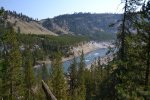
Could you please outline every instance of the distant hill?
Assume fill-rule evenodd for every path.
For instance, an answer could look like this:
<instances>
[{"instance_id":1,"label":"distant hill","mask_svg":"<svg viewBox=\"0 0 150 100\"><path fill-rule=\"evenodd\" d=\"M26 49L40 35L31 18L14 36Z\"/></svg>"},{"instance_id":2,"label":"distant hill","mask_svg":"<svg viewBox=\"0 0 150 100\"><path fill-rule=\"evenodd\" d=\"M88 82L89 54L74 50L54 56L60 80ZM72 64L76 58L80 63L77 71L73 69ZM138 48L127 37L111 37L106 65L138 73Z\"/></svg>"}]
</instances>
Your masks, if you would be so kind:
<instances>
[{"instance_id":1,"label":"distant hill","mask_svg":"<svg viewBox=\"0 0 150 100\"><path fill-rule=\"evenodd\" d=\"M120 20L122 15L120 14L114 14L108 13L100 14L82 13L68 14L57 16L53 18L51 18L43 19L39 21L37 20L22 14L23 13L17 13L14 11L5 11L4 16L5 17L4 19L12 24L15 30L21 33L30 34L36 34L53 35L57 36L58 35L62 35L66 34L71 35L79 35L86 36L94 40L110 40L116 38L117 29L120 24L119 20ZM115 23L116 24L112 27L110 27L110 26Z\"/></svg>"},{"instance_id":2,"label":"distant hill","mask_svg":"<svg viewBox=\"0 0 150 100\"><path fill-rule=\"evenodd\" d=\"M36 34L51 35L58 35L53 32L45 28L36 20L34 20L34 19L22 14L23 13L19 13L19 14L14 11L5 11L4 14L5 19L4 17L4 19L8 22L10 22L13 26L15 30L15 31L19 31L20 33L31 34Z\"/></svg>"},{"instance_id":3,"label":"distant hill","mask_svg":"<svg viewBox=\"0 0 150 100\"><path fill-rule=\"evenodd\" d=\"M45 28L41 26L41 25L34 21L27 22L22 20L20 20L16 18L12 17L8 17L7 21L13 23L15 23L14 28L17 32L18 29L18 27L21 33L30 34L36 34L51 35L57 35L55 33L50 31L51 30L48 30Z\"/></svg>"},{"instance_id":4,"label":"distant hill","mask_svg":"<svg viewBox=\"0 0 150 100\"><path fill-rule=\"evenodd\" d=\"M122 15L120 14L108 14L110 13L99 14L81 13L78 13L74 14L67 14L58 16L51 19L44 19L40 21L43 27L47 28L47 29L52 31L58 34L68 34L83 35L87 35L91 37L96 39L98 37L106 37L113 38L115 37L115 33L117 33L117 28L119 25L118 21L120 20ZM118 23L115 26L111 27L110 26L111 24L115 24L113 23Z\"/></svg>"}]
</instances>

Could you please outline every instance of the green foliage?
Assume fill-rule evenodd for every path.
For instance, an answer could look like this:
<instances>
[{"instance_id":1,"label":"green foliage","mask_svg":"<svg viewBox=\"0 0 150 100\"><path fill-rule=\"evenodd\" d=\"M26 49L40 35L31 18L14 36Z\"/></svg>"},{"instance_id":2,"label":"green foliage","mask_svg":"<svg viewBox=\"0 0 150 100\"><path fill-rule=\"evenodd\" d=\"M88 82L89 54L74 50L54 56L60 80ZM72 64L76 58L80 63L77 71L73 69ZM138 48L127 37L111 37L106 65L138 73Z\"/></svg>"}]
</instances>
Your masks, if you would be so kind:
<instances>
[{"instance_id":1,"label":"green foliage","mask_svg":"<svg viewBox=\"0 0 150 100\"><path fill-rule=\"evenodd\" d=\"M76 100L78 96L77 91L78 87L77 89L78 83L77 85L78 82L77 77L78 73L77 66L76 58L74 57L72 64L71 63L68 73L69 71L69 77L70 81L69 79L70 92L69 90L71 100Z\"/></svg>"},{"instance_id":2,"label":"green foliage","mask_svg":"<svg viewBox=\"0 0 150 100\"><path fill-rule=\"evenodd\" d=\"M137 5L138 2L139 4L141 0L134 2L136 0L128 0L127 2L126 0L126 5L127 9L125 13L128 15L126 15L127 19L130 15L132 18L124 20L125 21L124 26L124 34L124 38L122 38L122 41L124 41L124 47L122 43L121 46L121 51L118 52L124 55L120 56L117 57L120 59L122 60L120 61L118 60L119 63L117 65L118 67L116 73L116 77L119 81L115 86L116 92L117 94L116 98L125 100L129 99L136 100L140 100L145 99L149 96L144 96L139 93L139 91L141 91L145 90L145 92L149 91L149 85L148 87L149 81L149 48L149 39L150 41L149 34L149 19L148 17L142 18L143 15L141 14L144 12L141 12L137 15L138 14L132 13L135 14L133 18L130 13L136 11L131 8L133 8L140 5ZM136 34L133 32L128 30L133 30L131 29L137 29ZM127 23L130 23L131 26L129 27ZM124 48L124 52L125 53L121 52ZM137 6L132 6L135 5ZM138 15L138 18L135 17L137 17Z\"/></svg>"},{"instance_id":3,"label":"green foliage","mask_svg":"<svg viewBox=\"0 0 150 100\"><path fill-rule=\"evenodd\" d=\"M100 58L92 64L89 69L86 68L84 56L83 51L80 57L80 61L78 65L75 58L74 59L69 70L69 76L65 75L63 69L61 57L71 55L70 53L71 47L80 43L88 40L87 38L80 36L71 36L67 35L61 36L30 35L20 34L16 34L12 28L12 26L1 19L0 27L1 45L4 49L1 53L0 62L0 99L9 100L15 100L19 98L25 99L36 100L45 100L41 86L41 80L43 79L49 86L55 96L59 100L65 100L69 99L74 100L149 100L150 94L150 71L149 73L150 67L150 20L149 16L150 2L149 0L145 6L144 4L141 12L135 13L135 8L137 7L141 0L126 0L125 8L126 8L123 20L123 24L121 26L121 33L118 38L119 42L118 54L114 54L114 59L106 65L102 65ZM48 75L47 66L46 68L45 63L42 68L36 69L35 74L33 68L37 60L45 60L48 56L52 61L50 71L50 75ZM81 32L85 32L85 29L75 30L81 28L70 26L72 30ZM78 16L82 17L84 14L74 14L74 17ZM102 38L102 36L97 34L98 32L93 34L96 38L100 36ZM54 19L63 19L64 16L59 16ZM66 14L67 20L71 21L70 16ZM2 17L3 11L1 8L0 13ZM108 33L108 37L104 32L106 38L110 38ZM86 14L88 18L92 15ZM88 36L93 39L93 36ZM7 18L7 16L3 16L3 17ZM19 47L22 46L21 50ZM130 16L133 14L135 16ZM4 23L6 25L4 28ZM136 30L136 33L133 32ZM58 24L57 20L55 20Z\"/></svg>"},{"instance_id":4,"label":"green foliage","mask_svg":"<svg viewBox=\"0 0 150 100\"><path fill-rule=\"evenodd\" d=\"M21 54L19 50L18 42L16 36L16 34L11 27L8 27L7 31L6 32L4 38L3 36L4 45L7 46L7 51L5 51L6 53L4 57L4 65L2 69L2 85L3 97L9 99L7 98L11 99L15 100L14 99L18 98L18 96L22 96L23 95L23 91L21 90L23 90L22 85L23 87L23 76L21 70L22 60L21 62L22 57L21 59Z\"/></svg>"},{"instance_id":5,"label":"green foliage","mask_svg":"<svg viewBox=\"0 0 150 100\"><path fill-rule=\"evenodd\" d=\"M31 55L31 51L30 48L26 48L25 52L24 50L25 54L24 53L25 58L23 59L24 63L23 65L24 69L25 78L24 82L25 80L25 99L27 99L32 100L33 98L32 94L33 90L32 90L35 84L35 79L33 69L33 63Z\"/></svg>"},{"instance_id":6,"label":"green foliage","mask_svg":"<svg viewBox=\"0 0 150 100\"><path fill-rule=\"evenodd\" d=\"M85 100L86 98L86 93L85 80L85 65L84 54L82 50L82 53L80 57L79 67L78 72L78 100Z\"/></svg>"},{"instance_id":7,"label":"green foliage","mask_svg":"<svg viewBox=\"0 0 150 100\"><path fill-rule=\"evenodd\" d=\"M77 36L71 36L67 35L61 36L54 36L38 35L32 35L18 34L18 38L21 44L28 45L30 44L34 50L33 54L36 61L38 60L42 60L47 57L48 58L53 59L54 56L56 52L60 51L63 55L63 56L67 56L72 55L71 50L72 47L79 44L80 43L86 41L88 41L88 38L87 37Z\"/></svg>"},{"instance_id":8,"label":"green foliage","mask_svg":"<svg viewBox=\"0 0 150 100\"><path fill-rule=\"evenodd\" d=\"M50 86L52 89L53 94L55 95L58 100L67 100L68 96L67 98L67 87L66 80L64 74L63 68L61 60L61 54L59 53L57 54L56 54L55 58L52 62L51 73L50 77L51 81L51 86Z\"/></svg>"},{"instance_id":9,"label":"green foliage","mask_svg":"<svg viewBox=\"0 0 150 100\"><path fill-rule=\"evenodd\" d=\"M116 40L116 34L105 32L97 32L95 33L91 34L93 35L85 35L90 38L89 39L96 41L103 41Z\"/></svg>"}]
</instances>

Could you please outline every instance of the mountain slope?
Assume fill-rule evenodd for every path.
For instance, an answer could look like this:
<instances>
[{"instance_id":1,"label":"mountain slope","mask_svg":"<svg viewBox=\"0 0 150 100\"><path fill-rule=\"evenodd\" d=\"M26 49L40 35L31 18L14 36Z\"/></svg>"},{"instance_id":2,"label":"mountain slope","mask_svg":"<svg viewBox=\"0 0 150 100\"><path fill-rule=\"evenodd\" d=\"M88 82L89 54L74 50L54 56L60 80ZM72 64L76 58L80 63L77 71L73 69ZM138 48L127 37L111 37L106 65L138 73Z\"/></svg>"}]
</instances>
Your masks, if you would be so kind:
<instances>
[{"instance_id":1,"label":"mountain slope","mask_svg":"<svg viewBox=\"0 0 150 100\"><path fill-rule=\"evenodd\" d=\"M53 19L50 19L49 18L41 20L41 22L42 26L51 31L52 31L57 34L71 34L71 32L69 32L69 31L62 28L53 21Z\"/></svg>"},{"instance_id":2,"label":"mountain slope","mask_svg":"<svg viewBox=\"0 0 150 100\"><path fill-rule=\"evenodd\" d=\"M78 13L76 14L70 14L62 15L55 17L51 19L45 19L41 20L41 24L46 28L49 30L50 30L59 34L69 34L69 33L77 35L88 35L92 36L96 34L97 35L104 34L104 33L112 35L117 32L117 28L119 24L118 22L121 18L122 15L120 14L98 14L82 13ZM117 25L113 27L109 27L111 23L112 24L114 23L118 23L117 24Z\"/></svg>"},{"instance_id":3,"label":"mountain slope","mask_svg":"<svg viewBox=\"0 0 150 100\"><path fill-rule=\"evenodd\" d=\"M40 21L39 21L36 19L34 19L20 13L19 14L14 11L5 11L6 18L5 19L12 24L15 30L21 33L30 34L37 34L56 35L60 35L64 34L75 35L82 35L90 37L90 38L95 40L99 39L101 40L110 39L114 39L116 36L118 24L119 25L121 24L117 22L119 21L117 20L120 20L122 15L120 14L111 14L107 13L101 14L81 13L69 14L62 15L49 19L51 18L44 19ZM111 24L116 23L116 22L118 23L113 27L109 27Z\"/></svg>"},{"instance_id":4,"label":"mountain slope","mask_svg":"<svg viewBox=\"0 0 150 100\"><path fill-rule=\"evenodd\" d=\"M48 30L36 22L34 21L27 22L19 19L17 18L11 17L9 16L7 20L9 22L13 24L14 24L14 28L17 32L18 31L18 27L21 33L30 34L36 34L51 35L56 35L56 34L52 32L49 30Z\"/></svg>"},{"instance_id":5,"label":"mountain slope","mask_svg":"<svg viewBox=\"0 0 150 100\"><path fill-rule=\"evenodd\" d=\"M3 16L0 16L1 19L2 17L2 20L6 20L4 21L11 23L15 30L15 31L26 34L36 34L51 35L56 35L54 36L58 35L53 32L45 28L41 25L37 19L36 20L32 18L22 14L23 13L18 13L14 11L4 10L4 7L2 10L4 11L2 15Z\"/></svg>"}]
</instances>

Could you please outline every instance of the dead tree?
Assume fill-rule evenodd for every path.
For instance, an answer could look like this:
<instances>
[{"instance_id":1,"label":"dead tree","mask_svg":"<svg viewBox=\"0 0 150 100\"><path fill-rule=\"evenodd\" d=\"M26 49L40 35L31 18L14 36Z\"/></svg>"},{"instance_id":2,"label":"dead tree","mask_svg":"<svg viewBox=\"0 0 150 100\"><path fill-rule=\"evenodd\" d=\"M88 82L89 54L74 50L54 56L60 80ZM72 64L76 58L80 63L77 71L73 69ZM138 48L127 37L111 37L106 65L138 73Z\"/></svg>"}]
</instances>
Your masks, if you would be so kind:
<instances>
[{"instance_id":1,"label":"dead tree","mask_svg":"<svg viewBox=\"0 0 150 100\"><path fill-rule=\"evenodd\" d=\"M47 98L47 100L57 100L55 96L54 96L46 83L42 80L42 87Z\"/></svg>"}]
</instances>

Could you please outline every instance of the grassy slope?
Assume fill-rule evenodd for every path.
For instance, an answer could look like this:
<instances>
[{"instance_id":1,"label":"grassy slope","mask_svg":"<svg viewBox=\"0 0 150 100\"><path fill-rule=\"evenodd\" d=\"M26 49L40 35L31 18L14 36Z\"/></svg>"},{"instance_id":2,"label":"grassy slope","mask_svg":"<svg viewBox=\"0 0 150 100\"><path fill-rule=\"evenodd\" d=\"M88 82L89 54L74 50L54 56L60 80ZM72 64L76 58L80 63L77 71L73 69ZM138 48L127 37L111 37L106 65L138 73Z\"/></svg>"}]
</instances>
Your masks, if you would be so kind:
<instances>
[{"instance_id":1,"label":"grassy slope","mask_svg":"<svg viewBox=\"0 0 150 100\"><path fill-rule=\"evenodd\" d=\"M17 32L19 26L20 28L21 33L30 34L36 34L51 35L56 35L56 34L50 31L43 27L39 24L38 23L33 21L29 22L23 21L23 20L12 17L9 16L7 20L8 21L12 23L13 25L14 23L14 28Z\"/></svg>"}]
</instances>

